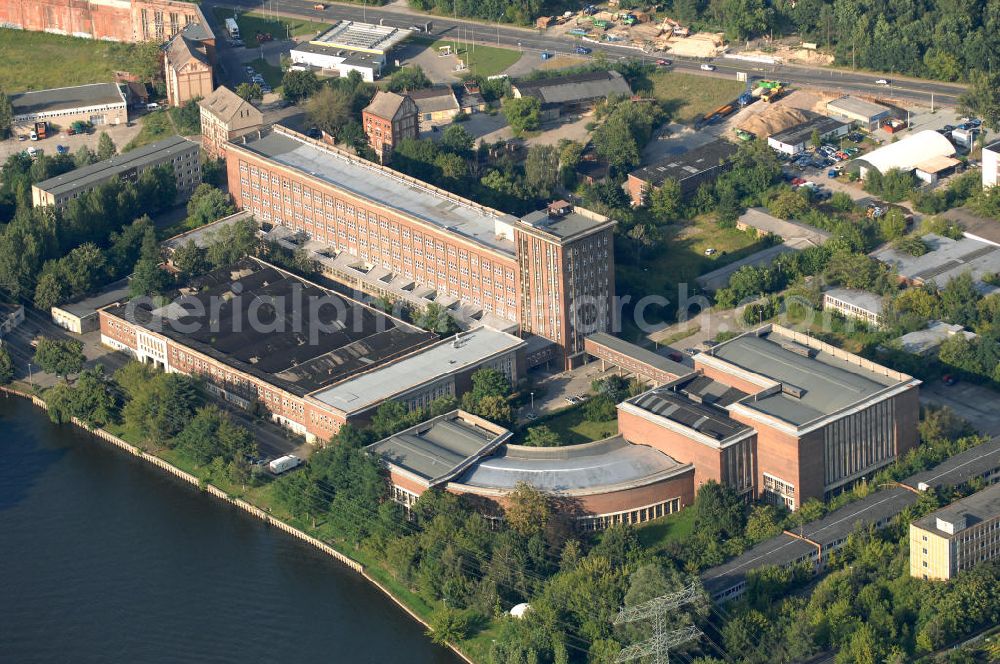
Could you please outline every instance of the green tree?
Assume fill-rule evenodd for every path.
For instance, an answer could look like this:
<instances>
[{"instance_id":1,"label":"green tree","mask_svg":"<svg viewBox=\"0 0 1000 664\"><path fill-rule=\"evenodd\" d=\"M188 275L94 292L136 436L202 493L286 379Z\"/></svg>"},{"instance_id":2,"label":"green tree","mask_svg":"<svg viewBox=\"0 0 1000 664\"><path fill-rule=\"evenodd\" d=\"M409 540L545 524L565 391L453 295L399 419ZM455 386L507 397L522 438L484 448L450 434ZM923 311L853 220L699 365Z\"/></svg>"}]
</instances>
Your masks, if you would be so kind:
<instances>
[{"instance_id":1,"label":"green tree","mask_svg":"<svg viewBox=\"0 0 1000 664\"><path fill-rule=\"evenodd\" d=\"M520 135L528 131L536 131L540 125L540 114L541 108L540 101L534 97L525 97L515 98L511 97L503 99L502 106L502 112L515 135Z\"/></svg>"},{"instance_id":2,"label":"green tree","mask_svg":"<svg viewBox=\"0 0 1000 664\"><path fill-rule=\"evenodd\" d=\"M207 224L234 213L235 209L228 194L211 185L203 183L196 188L187 204L187 210L188 216L186 222L187 227L191 228Z\"/></svg>"},{"instance_id":3,"label":"green tree","mask_svg":"<svg viewBox=\"0 0 1000 664\"><path fill-rule=\"evenodd\" d=\"M39 339L35 350L34 361L42 370L60 377L65 377L71 374L80 372L86 359L83 353L83 344L75 340L60 340L43 337Z\"/></svg>"},{"instance_id":4,"label":"green tree","mask_svg":"<svg viewBox=\"0 0 1000 664\"><path fill-rule=\"evenodd\" d=\"M74 163L77 168L93 164L98 161L98 157L88 146L84 145L79 148L74 155Z\"/></svg>"},{"instance_id":5,"label":"green tree","mask_svg":"<svg viewBox=\"0 0 1000 664\"><path fill-rule=\"evenodd\" d=\"M441 145L449 151L462 156L470 155L475 141L474 137L460 124L452 124L447 127L442 134Z\"/></svg>"},{"instance_id":6,"label":"green tree","mask_svg":"<svg viewBox=\"0 0 1000 664\"><path fill-rule=\"evenodd\" d=\"M522 481L517 483L513 491L509 494L506 506L504 510L507 525L521 536L528 537L534 534L543 532L550 517L550 508L548 499L545 494L529 484Z\"/></svg>"},{"instance_id":7,"label":"green tree","mask_svg":"<svg viewBox=\"0 0 1000 664\"><path fill-rule=\"evenodd\" d=\"M395 92L405 92L417 90L430 87L431 82L420 66L414 65L402 67L391 75L387 86L390 91Z\"/></svg>"},{"instance_id":8,"label":"green tree","mask_svg":"<svg viewBox=\"0 0 1000 664\"><path fill-rule=\"evenodd\" d=\"M710 479L698 488L694 507L696 529L714 536L731 537L743 533L745 519L744 506L740 498L731 487L722 485Z\"/></svg>"},{"instance_id":9,"label":"green tree","mask_svg":"<svg viewBox=\"0 0 1000 664\"><path fill-rule=\"evenodd\" d=\"M210 267L207 258L207 251L203 248L195 244L192 239L187 242L176 249L171 257L171 261L175 268L180 271L185 278L188 278L206 273Z\"/></svg>"},{"instance_id":10,"label":"green tree","mask_svg":"<svg viewBox=\"0 0 1000 664\"><path fill-rule=\"evenodd\" d=\"M529 148L524 164L525 179L528 186L539 198L548 198L557 185L559 176L559 156L555 147L546 145L536 145Z\"/></svg>"},{"instance_id":11,"label":"green tree","mask_svg":"<svg viewBox=\"0 0 1000 664\"><path fill-rule=\"evenodd\" d=\"M341 131L353 118L353 95L348 91L328 86L324 86L309 98L305 105L306 114L313 125L330 135L339 138Z\"/></svg>"},{"instance_id":12,"label":"green tree","mask_svg":"<svg viewBox=\"0 0 1000 664\"><path fill-rule=\"evenodd\" d=\"M5 385L9 383L13 380L15 373L13 360L6 346L0 346L0 385Z\"/></svg>"},{"instance_id":13,"label":"green tree","mask_svg":"<svg viewBox=\"0 0 1000 664\"><path fill-rule=\"evenodd\" d=\"M97 147L97 157L99 161L102 161L108 159L117 154L117 148L111 138L106 132L102 131L99 136Z\"/></svg>"},{"instance_id":14,"label":"green tree","mask_svg":"<svg viewBox=\"0 0 1000 664\"><path fill-rule=\"evenodd\" d=\"M131 297L150 296L163 293L169 286L171 282L170 275L161 268L161 260L160 248L156 238L155 232L151 227L146 230L143 240L140 255L129 283L129 289Z\"/></svg>"},{"instance_id":15,"label":"green tree","mask_svg":"<svg viewBox=\"0 0 1000 664\"><path fill-rule=\"evenodd\" d=\"M443 645L458 643L467 637L471 626L468 614L464 611L445 606L433 612L430 618L427 634L435 643Z\"/></svg>"},{"instance_id":16,"label":"green tree","mask_svg":"<svg viewBox=\"0 0 1000 664\"><path fill-rule=\"evenodd\" d=\"M316 92L320 88L321 84L313 71L299 71L289 70L283 75L282 82L282 94L284 99L292 103L297 103L309 97Z\"/></svg>"},{"instance_id":17,"label":"green tree","mask_svg":"<svg viewBox=\"0 0 1000 664\"><path fill-rule=\"evenodd\" d=\"M426 330L438 333L443 336L454 333L457 329L457 324L449 314L446 308L434 302L427 304L414 318L414 323L418 326Z\"/></svg>"},{"instance_id":18,"label":"green tree","mask_svg":"<svg viewBox=\"0 0 1000 664\"><path fill-rule=\"evenodd\" d=\"M659 221L667 222L676 220L680 216L682 205L682 196L680 184L674 178L667 178L660 186L653 189L649 196L649 208Z\"/></svg>"},{"instance_id":19,"label":"green tree","mask_svg":"<svg viewBox=\"0 0 1000 664\"><path fill-rule=\"evenodd\" d=\"M257 83L252 83L242 82L236 87L235 92L241 98L248 102L259 101L263 99L263 92L261 86Z\"/></svg>"},{"instance_id":20,"label":"green tree","mask_svg":"<svg viewBox=\"0 0 1000 664\"><path fill-rule=\"evenodd\" d=\"M960 110L982 119L985 126L995 132L1000 132L1000 68L995 67L988 71L984 69L974 69L969 73L970 85L960 98Z\"/></svg>"},{"instance_id":21,"label":"green tree","mask_svg":"<svg viewBox=\"0 0 1000 664\"><path fill-rule=\"evenodd\" d=\"M465 402L463 398L463 408L492 422L505 426L513 424L514 418L512 406L505 397L495 396L487 396L475 402L473 408L465 408Z\"/></svg>"},{"instance_id":22,"label":"green tree","mask_svg":"<svg viewBox=\"0 0 1000 664\"><path fill-rule=\"evenodd\" d=\"M522 444L526 446L543 447L556 447L561 445L561 441L558 435L546 425L539 425L537 426L528 428L525 438Z\"/></svg>"},{"instance_id":23,"label":"green tree","mask_svg":"<svg viewBox=\"0 0 1000 664\"><path fill-rule=\"evenodd\" d=\"M798 219L808 211L811 207L807 199L797 192L787 188L782 188L775 197L768 202L768 206L772 214L783 219Z\"/></svg>"},{"instance_id":24,"label":"green tree","mask_svg":"<svg viewBox=\"0 0 1000 664\"><path fill-rule=\"evenodd\" d=\"M246 218L231 224L227 224L211 234L207 248L207 259L214 269L230 265L251 253L255 252L259 243L257 233L259 226L253 218Z\"/></svg>"},{"instance_id":25,"label":"green tree","mask_svg":"<svg viewBox=\"0 0 1000 664\"><path fill-rule=\"evenodd\" d=\"M882 238L887 241L892 241L903 236L906 231L906 219L904 213L897 208L893 207L888 210L879 220L879 228Z\"/></svg>"},{"instance_id":26,"label":"green tree","mask_svg":"<svg viewBox=\"0 0 1000 664\"><path fill-rule=\"evenodd\" d=\"M4 91L0 88L0 139L6 139L10 134L13 119L13 112L11 103L8 97Z\"/></svg>"},{"instance_id":27,"label":"green tree","mask_svg":"<svg viewBox=\"0 0 1000 664\"><path fill-rule=\"evenodd\" d=\"M782 529L780 516L776 507L772 505L756 505L751 510L746 522L745 535L753 542L760 542L781 533Z\"/></svg>"},{"instance_id":28,"label":"green tree","mask_svg":"<svg viewBox=\"0 0 1000 664\"><path fill-rule=\"evenodd\" d=\"M811 145L815 148L818 149L823 145L823 141L818 129L813 129L810 140Z\"/></svg>"}]
</instances>

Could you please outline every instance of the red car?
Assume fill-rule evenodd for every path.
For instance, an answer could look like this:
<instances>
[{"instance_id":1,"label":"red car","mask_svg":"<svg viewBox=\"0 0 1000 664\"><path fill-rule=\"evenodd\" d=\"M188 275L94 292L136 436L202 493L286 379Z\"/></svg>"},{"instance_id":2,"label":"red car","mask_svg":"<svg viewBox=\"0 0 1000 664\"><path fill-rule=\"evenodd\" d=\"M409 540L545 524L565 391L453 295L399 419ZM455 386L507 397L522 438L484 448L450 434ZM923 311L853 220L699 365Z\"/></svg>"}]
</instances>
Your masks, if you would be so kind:
<instances>
[{"instance_id":1,"label":"red car","mask_svg":"<svg viewBox=\"0 0 1000 664\"><path fill-rule=\"evenodd\" d=\"M791 184L794 186L799 186L805 183L806 181L804 178L800 177L796 177L792 179Z\"/></svg>"},{"instance_id":2,"label":"red car","mask_svg":"<svg viewBox=\"0 0 1000 664\"><path fill-rule=\"evenodd\" d=\"M672 61L667 59L658 59L655 63L659 66L670 66L672 65Z\"/></svg>"}]
</instances>

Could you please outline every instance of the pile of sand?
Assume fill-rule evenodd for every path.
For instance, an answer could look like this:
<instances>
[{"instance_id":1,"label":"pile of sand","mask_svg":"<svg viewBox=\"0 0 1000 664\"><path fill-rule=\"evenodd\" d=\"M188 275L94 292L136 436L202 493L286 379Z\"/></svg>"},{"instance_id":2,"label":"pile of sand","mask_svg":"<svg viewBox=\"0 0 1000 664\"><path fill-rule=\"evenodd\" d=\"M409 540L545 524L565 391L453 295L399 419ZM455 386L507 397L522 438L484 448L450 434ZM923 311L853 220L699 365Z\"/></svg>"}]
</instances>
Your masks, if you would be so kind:
<instances>
[{"instance_id":1,"label":"pile of sand","mask_svg":"<svg viewBox=\"0 0 1000 664\"><path fill-rule=\"evenodd\" d=\"M723 33L697 33L685 38L671 39L669 43L669 52L677 56L709 58L718 56L724 48L725 39Z\"/></svg>"},{"instance_id":2,"label":"pile of sand","mask_svg":"<svg viewBox=\"0 0 1000 664\"><path fill-rule=\"evenodd\" d=\"M748 132L763 140L772 135L806 121L810 118L801 110L784 106L773 106L764 111L746 119L738 128Z\"/></svg>"}]
</instances>

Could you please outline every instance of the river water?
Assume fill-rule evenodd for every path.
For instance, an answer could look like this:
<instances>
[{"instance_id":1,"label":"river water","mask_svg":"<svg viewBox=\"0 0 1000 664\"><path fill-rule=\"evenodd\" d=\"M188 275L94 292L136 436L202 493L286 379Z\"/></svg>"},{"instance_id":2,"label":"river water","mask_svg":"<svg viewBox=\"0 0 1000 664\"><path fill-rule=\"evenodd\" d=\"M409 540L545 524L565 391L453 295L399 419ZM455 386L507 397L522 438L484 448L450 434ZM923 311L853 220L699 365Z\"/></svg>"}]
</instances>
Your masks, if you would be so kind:
<instances>
[{"instance_id":1,"label":"river water","mask_svg":"<svg viewBox=\"0 0 1000 664\"><path fill-rule=\"evenodd\" d=\"M52 425L44 414L25 401L0 395L0 662L145 662L382 662L454 664L460 659L426 639L423 628L362 578L330 558L106 444L73 427Z\"/></svg>"}]
</instances>

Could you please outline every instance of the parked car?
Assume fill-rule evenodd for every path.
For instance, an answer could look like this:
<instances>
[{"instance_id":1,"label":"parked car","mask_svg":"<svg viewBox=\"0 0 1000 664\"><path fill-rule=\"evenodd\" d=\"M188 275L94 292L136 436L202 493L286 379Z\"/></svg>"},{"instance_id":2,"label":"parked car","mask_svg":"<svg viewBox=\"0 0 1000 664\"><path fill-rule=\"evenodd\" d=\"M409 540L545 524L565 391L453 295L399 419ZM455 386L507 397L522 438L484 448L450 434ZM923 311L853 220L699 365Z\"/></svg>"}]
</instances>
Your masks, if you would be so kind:
<instances>
[{"instance_id":1,"label":"parked car","mask_svg":"<svg viewBox=\"0 0 1000 664\"><path fill-rule=\"evenodd\" d=\"M947 386L952 386L958 383L958 378L951 374L945 374L942 378L943 384Z\"/></svg>"},{"instance_id":2,"label":"parked car","mask_svg":"<svg viewBox=\"0 0 1000 664\"><path fill-rule=\"evenodd\" d=\"M671 60L667 59L663 59L661 58L656 61L657 66L662 66L667 67L672 65L673 64Z\"/></svg>"},{"instance_id":3,"label":"parked car","mask_svg":"<svg viewBox=\"0 0 1000 664\"><path fill-rule=\"evenodd\" d=\"M857 143L861 143L864 139L864 135L857 132L853 132L847 135L848 140Z\"/></svg>"},{"instance_id":4,"label":"parked car","mask_svg":"<svg viewBox=\"0 0 1000 664\"><path fill-rule=\"evenodd\" d=\"M700 69L704 71L714 71L716 70L716 66L709 64L705 63L705 64L700 65Z\"/></svg>"},{"instance_id":5,"label":"parked car","mask_svg":"<svg viewBox=\"0 0 1000 664\"><path fill-rule=\"evenodd\" d=\"M860 148L856 147L847 147L844 151L849 157L853 157L861 152Z\"/></svg>"},{"instance_id":6,"label":"parked car","mask_svg":"<svg viewBox=\"0 0 1000 664\"><path fill-rule=\"evenodd\" d=\"M57 144L56 149L57 154L68 154L70 149L66 146L62 145L58 145Z\"/></svg>"},{"instance_id":7,"label":"parked car","mask_svg":"<svg viewBox=\"0 0 1000 664\"><path fill-rule=\"evenodd\" d=\"M151 102L146 104L145 108L147 109L145 110L155 110L160 108L159 104L155 102Z\"/></svg>"},{"instance_id":8,"label":"parked car","mask_svg":"<svg viewBox=\"0 0 1000 664\"><path fill-rule=\"evenodd\" d=\"M28 136L23 134L21 134L17 137L19 142L23 142L28 140Z\"/></svg>"},{"instance_id":9,"label":"parked car","mask_svg":"<svg viewBox=\"0 0 1000 664\"><path fill-rule=\"evenodd\" d=\"M586 55L590 54L592 51L592 49L586 47L580 46L576 46L574 50L577 54Z\"/></svg>"},{"instance_id":10,"label":"parked car","mask_svg":"<svg viewBox=\"0 0 1000 664\"><path fill-rule=\"evenodd\" d=\"M891 81L887 79L879 79L875 81L875 84L878 85L886 86L890 85Z\"/></svg>"},{"instance_id":11,"label":"parked car","mask_svg":"<svg viewBox=\"0 0 1000 664\"><path fill-rule=\"evenodd\" d=\"M545 51L541 52L540 56L542 60L546 60L550 59L555 56L554 55L553 53Z\"/></svg>"},{"instance_id":12,"label":"parked car","mask_svg":"<svg viewBox=\"0 0 1000 664\"><path fill-rule=\"evenodd\" d=\"M795 186L799 186L805 183L807 181L803 178L799 177L794 177L791 181L792 185Z\"/></svg>"},{"instance_id":13,"label":"parked car","mask_svg":"<svg viewBox=\"0 0 1000 664\"><path fill-rule=\"evenodd\" d=\"M678 351L673 351L667 354L667 358L675 362L682 362L684 356Z\"/></svg>"},{"instance_id":14,"label":"parked car","mask_svg":"<svg viewBox=\"0 0 1000 664\"><path fill-rule=\"evenodd\" d=\"M26 149L25 152L29 157L35 159L33 158L37 157L42 151L32 146Z\"/></svg>"},{"instance_id":15,"label":"parked car","mask_svg":"<svg viewBox=\"0 0 1000 664\"><path fill-rule=\"evenodd\" d=\"M705 249L704 254L706 256L711 256L717 253L717 249L709 247L711 248L709 248Z\"/></svg>"}]
</instances>

